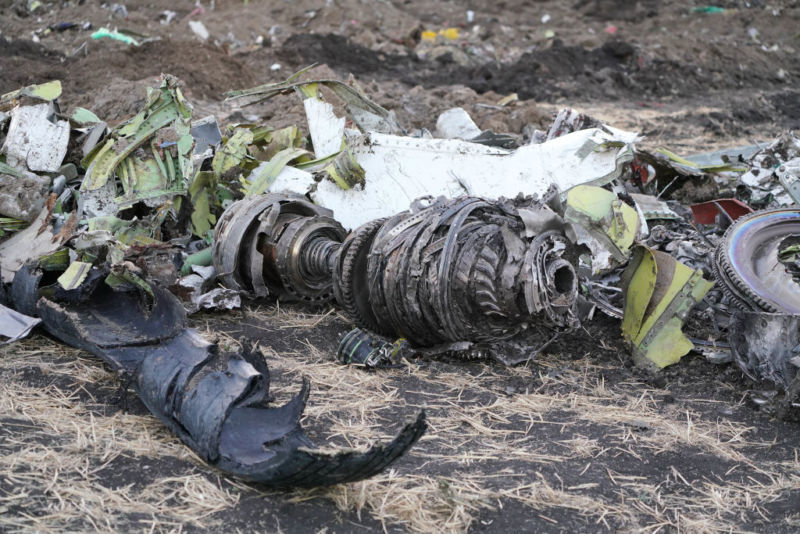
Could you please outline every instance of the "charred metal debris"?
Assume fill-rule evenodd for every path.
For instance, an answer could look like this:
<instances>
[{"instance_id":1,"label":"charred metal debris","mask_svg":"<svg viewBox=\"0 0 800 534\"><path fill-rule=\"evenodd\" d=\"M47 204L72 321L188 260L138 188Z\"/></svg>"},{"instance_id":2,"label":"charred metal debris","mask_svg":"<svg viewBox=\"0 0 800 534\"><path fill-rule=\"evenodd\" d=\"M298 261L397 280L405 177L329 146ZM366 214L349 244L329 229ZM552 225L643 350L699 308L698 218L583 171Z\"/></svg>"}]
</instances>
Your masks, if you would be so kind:
<instances>
[{"instance_id":1,"label":"charred metal debris","mask_svg":"<svg viewBox=\"0 0 800 534\"><path fill-rule=\"evenodd\" d=\"M208 463L232 475L270 485L314 486L361 479L380 471L408 450L425 430L424 415L402 429L394 442L362 452L323 453L314 449L299 424L309 385L283 408L269 403L269 377L263 357L253 351L227 353L186 327L186 313L237 308L243 299L278 299L316 305L335 303L357 327L343 336L336 358L345 363L391 368L425 355L446 354L464 358L490 357L510 365L524 362L601 312L621 320L619 331L636 363L655 372L694 350L716 363L735 362L747 376L780 392L779 410L788 412L798 405L800 284L800 141L789 132L771 144L682 157L666 149L638 150L638 134L619 130L571 109L561 111L548 132L527 130L526 138L481 130L463 109L449 110L438 119L435 132L404 129L393 113L372 102L354 81L312 80L304 70L283 82L229 93L229 100L245 105L281 94L297 94L307 112L307 137L297 125L279 129L257 124L221 124L214 116L196 118L177 78L167 75L150 91L139 114L112 128L88 109L77 108L69 117L60 112L60 82L29 86L0 97L0 343L16 342L40 323L52 336L93 353L126 376L147 407ZM339 98L349 117L340 117L325 96Z\"/></svg>"},{"instance_id":2,"label":"charred metal debris","mask_svg":"<svg viewBox=\"0 0 800 534\"><path fill-rule=\"evenodd\" d=\"M359 480L380 472L409 449L426 430L425 415L422 411L414 422L406 425L391 443L375 446L364 452L351 450L332 453L319 451L303 431L300 423L311 385L305 379L299 393L284 406L272 406L269 394L269 371L261 355L247 349L231 354L202 338L196 330L186 327L184 310L178 299L167 290L156 285L146 288L134 283L108 283L113 274L103 268L91 267L79 285L65 289L57 282L46 286L43 269L35 265L26 265L17 272L11 287L14 305L26 313L38 316L47 332L62 341L96 355L117 372L127 376L133 388L148 409L206 462L225 473L250 481L272 486L314 487Z\"/></svg>"},{"instance_id":3,"label":"charred metal debris","mask_svg":"<svg viewBox=\"0 0 800 534\"><path fill-rule=\"evenodd\" d=\"M312 302L323 302L334 298L356 325L376 333L406 339L415 347L448 351L455 348L462 354L484 351L506 361L511 357L494 352L491 342L506 339L529 327L543 327L554 331L567 331L579 325L577 310L579 249L565 234L569 225L545 203L526 199L490 201L474 197L426 199L415 202L410 211L362 225L349 234L325 211L301 197L270 194L238 201L227 210L216 227L213 263L228 287ZM558 191L551 190L548 199L559 206Z\"/></svg>"}]
</instances>

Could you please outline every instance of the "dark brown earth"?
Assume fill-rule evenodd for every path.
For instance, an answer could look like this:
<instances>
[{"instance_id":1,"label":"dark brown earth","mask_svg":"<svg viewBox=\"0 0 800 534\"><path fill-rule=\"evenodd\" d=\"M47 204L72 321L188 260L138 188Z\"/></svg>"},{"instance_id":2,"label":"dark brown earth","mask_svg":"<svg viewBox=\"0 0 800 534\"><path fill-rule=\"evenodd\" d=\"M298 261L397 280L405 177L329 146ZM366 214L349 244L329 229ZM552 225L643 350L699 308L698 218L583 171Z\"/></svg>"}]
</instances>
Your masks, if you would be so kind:
<instances>
[{"instance_id":1,"label":"dark brown earth","mask_svg":"<svg viewBox=\"0 0 800 534\"><path fill-rule=\"evenodd\" d=\"M367 445L375 437L387 438L424 407L432 428L409 456L372 481L310 492L265 490L228 479L208 469L160 426L122 382L89 355L59 345L41 334L0 351L0 531L136 531L414 532L641 532L796 532L800 526L800 442L798 422L777 420L748 400L748 391L760 389L732 365L713 365L694 352L655 377L632 366L615 320L600 316L529 364L511 370L488 361L414 360L402 368L370 373L333 364L338 339L352 326L332 310L304 310L267 301L251 303L242 311L196 316L193 325L224 343L257 342L269 363L278 398L284 401L306 374L315 385L305 423L312 438L327 446ZM134 114L161 72L179 76L198 116L212 112L224 121L259 121L277 127L305 123L301 105L289 96L244 109L222 102L224 91L278 81L310 63L320 64L311 76L354 78L380 104L395 111L404 126L433 128L438 114L449 107L464 106L481 127L521 135L525 127L545 128L558 108L570 105L617 126L645 133L644 146L666 146L682 154L768 141L784 130L800 127L800 1L717 1L728 12L713 14L691 12L703 3L591 0L572 2L303 0L292 2L219 0L195 14L193 1L171 2L176 18L168 25L158 22L164 5L140 0L125 3L128 15L120 19L101 1L46 2L31 14L22 0L0 0L0 93L52 79L63 80L62 110L84 105L111 123ZM136 47L88 37L99 26L127 28L159 39ZM421 41L421 31L458 27L458 40ZM189 29L188 20L203 21L212 37L202 44ZM91 21L92 30L46 31L52 24ZM521 100L506 106L496 104L512 92Z\"/></svg>"}]
</instances>

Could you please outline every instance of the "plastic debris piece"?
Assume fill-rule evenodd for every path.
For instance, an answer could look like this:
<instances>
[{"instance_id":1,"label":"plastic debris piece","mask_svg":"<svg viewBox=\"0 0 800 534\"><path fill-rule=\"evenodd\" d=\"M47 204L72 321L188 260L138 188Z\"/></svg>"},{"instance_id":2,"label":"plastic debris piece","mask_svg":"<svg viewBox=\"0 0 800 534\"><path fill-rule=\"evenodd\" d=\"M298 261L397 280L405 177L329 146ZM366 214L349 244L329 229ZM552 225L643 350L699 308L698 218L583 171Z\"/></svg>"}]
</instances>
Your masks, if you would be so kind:
<instances>
[{"instance_id":1,"label":"plastic debris piece","mask_svg":"<svg viewBox=\"0 0 800 534\"><path fill-rule=\"evenodd\" d=\"M164 25L168 25L173 21L178 14L174 11L169 10L165 10L160 13L159 18L159 22Z\"/></svg>"},{"instance_id":2,"label":"plastic debris piece","mask_svg":"<svg viewBox=\"0 0 800 534\"><path fill-rule=\"evenodd\" d=\"M207 29L204 24L200 21L193 20L189 20L188 24L193 33L199 38L203 41L207 41L210 35Z\"/></svg>"},{"instance_id":3,"label":"plastic debris piece","mask_svg":"<svg viewBox=\"0 0 800 534\"><path fill-rule=\"evenodd\" d=\"M193 271L193 267L206 267L212 265L212 247L207 247L197 252L190 255L185 258L181 269L181 275L190 275Z\"/></svg>"},{"instance_id":4,"label":"plastic debris piece","mask_svg":"<svg viewBox=\"0 0 800 534\"><path fill-rule=\"evenodd\" d=\"M693 13L710 14L725 13L726 9L716 6L697 6L691 9Z\"/></svg>"},{"instance_id":5,"label":"plastic debris piece","mask_svg":"<svg viewBox=\"0 0 800 534\"><path fill-rule=\"evenodd\" d=\"M512 93L500 99L497 103L497 105L503 107L515 102L519 102L519 97L517 93Z\"/></svg>"},{"instance_id":6,"label":"plastic debris piece","mask_svg":"<svg viewBox=\"0 0 800 534\"><path fill-rule=\"evenodd\" d=\"M452 40L456 40L459 36L459 32L458 28L449 27L439 31L439 34L447 39Z\"/></svg>"},{"instance_id":7,"label":"plastic debris piece","mask_svg":"<svg viewBox=\"0 0 800 534\"><path fill-rule=\"evenodd\" d=\"M691 308L697 304L714 284L704 279L701 271L694 271L665 253L638 245L634 250L630 263L622 277L624 301L622 328L623 337L630 346L636 364L652 369L659 369L675 363L693 348L691 341L682 333L681 328Z\"/></svg>"},{"instance_id":8,"label":"plastic debris piece","mask_svg":"<svg viewBox=\"0 0 800 534\"><path fill-rule=\"evenodd\" d=\"M423 41L428 41L432 42L436 40L437 34L438 33L430 30L425 30L421 32L420 37Z\"/></svg>"},{"instance_id":9,"label":"plastic debris piece","mask_svg":"<svg viewBox=\"0 0 800 534\"><path fill-rule=\"evenodd\" d=\"M113 30L103 27L90 34L92 39L97 40L104 38L108 38L128 44L128 45L139 46L140 42L135 38L125 33L123 33L117 30Z\"/></svg>"},{"instance_id":10,"label":"plastic debris piece","mask_svg":"<svg viewBox=\"0 0 800 534\"><path fill-rule=\"evenodd\" d=\"M8 163L19 168L25 166L32 171L51 172L57 172L65 157L69 140L69 122L55 119L55 110L50 102L35 105L18 107L11 112L12 119L9 128L2 150L8 157Z\"/></svg>"},{"instance_id":11,"label":"plastic debris piece","mask_svg":"<svg viewBox=\"0 0 800 534\"><path fill-rule=\"evenodd\" d=\"M5 306L0 303L0 345L8 344L23 338L27 336L35 326L39 324L42 320L25 315Z\"/></svg>"},{"instance_id":12,"label":"plastic debris piece","mask_svg":"<svg viewBox=\"0 0 800 534\"><path fill-rule=\"evenodd\" d=\"M424 412L403 428L393 441L384 445L376 445L364 452L349 450L327 452L316 449L299 424L309 393L309 383L305 380L299 394L282 407L270 406L268 369L261 356L249 352L225 353L202 338L195 330L186 328L184 311L176 297L156 285L149 293L136 285L116 284L113 288L103 282L105 273L102 269L92 269L82 286L69 292L47 292L53 295L36 299L42 274L28 267L14 278L15 302L33 302L44 327L54 337L96 355L118 372L126 372L131 378L131 384L147 408L203 460L226 474L250 481L273 486L315 487L364 479L380 472L402 455L421 437L426 427Z\"/></svg>"}]
</instances>

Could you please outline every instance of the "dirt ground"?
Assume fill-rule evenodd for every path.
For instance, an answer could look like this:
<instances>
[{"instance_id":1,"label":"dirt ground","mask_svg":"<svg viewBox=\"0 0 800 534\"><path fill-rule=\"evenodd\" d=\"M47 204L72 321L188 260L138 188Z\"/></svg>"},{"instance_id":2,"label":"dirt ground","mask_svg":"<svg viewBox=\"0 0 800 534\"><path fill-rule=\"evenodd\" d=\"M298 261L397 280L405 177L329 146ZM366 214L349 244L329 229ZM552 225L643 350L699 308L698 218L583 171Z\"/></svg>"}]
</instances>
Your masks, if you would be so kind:
<instances>
[{"instance_id":1,"label":"dirt ground","mask_svg":"<svg viewBox=\"0 0 800 534\"><path fill-rule=\"evenodd\" d=\"M311 491L269 491L224 477L208 468L161 425L109 370L88 354L69 349L40 334L0 349L0 531L435 532L797 532L800 528L800 442L798 422L776 420L747 400L754 386L732 365L713 365L694 352L655 377L633 367L620 338L618 321L600 316L529 364L509 369L489 361L416 360L399 369L369 372L337 365L332 355L350 323L334 309L308 310L267 301L250 303L241 311L193 316L194 327L228 345L255 340L270 366L277 400L288 399L305 374L314 386L304 422L315 442L327 446L366 446L375 439L387 439L424 407L431 427L419 444L390 470L367 481ZM721 1L724 13L694 13L704 3L593 0L556 1L306 0L294 1L224 0L208 3L127 1L122 9L94 0L43 3L31 13L25 0L0 0L0 93L52 79L63 80L62 111L83 105L111 123L134 114L161 72L179 76L198 117L212 113L224 122L260 122L276 127L305 123L301 103L288 95L246 109L223 102L223 92L281 80L305 65L319 63L312 76L354 78L377 103L395 111L404 127L432 129L440 111L459 105L471 113L480 127L523 136L532 128L546 128L557 109L569 105L618 127L642 132L644 147L666 146L681 155L769 141L782 131L800 127L800 1ZM137 47L89 37L100 26L123 28L156 38ZM458 28L457 39L421 40L421 32ZM211 36L204 43L189 29L189 21L202 21ZM499 101L514 92L520 99L502 106ZM60 32L57 25L68 21L78 25ZM166 8L176 14L164 25Z\"/></svg>"}]
</instances>

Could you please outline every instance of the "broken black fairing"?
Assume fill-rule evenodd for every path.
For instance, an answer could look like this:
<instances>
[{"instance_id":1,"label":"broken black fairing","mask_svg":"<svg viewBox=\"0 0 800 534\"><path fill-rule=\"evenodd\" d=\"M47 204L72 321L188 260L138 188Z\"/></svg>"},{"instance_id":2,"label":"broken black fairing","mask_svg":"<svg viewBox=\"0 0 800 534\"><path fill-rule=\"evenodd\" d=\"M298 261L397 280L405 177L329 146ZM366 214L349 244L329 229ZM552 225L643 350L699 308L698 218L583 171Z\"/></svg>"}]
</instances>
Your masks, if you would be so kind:
<instances>
[{"instance_id":1,"label":"broken black fairing","mask_svg":"<svg viewBox=\"0 0 800 534\"><path fill-rule=\"evenodd\" d=\"M388 444L375 446L364 452L349 450L333 453L316 450L299 423L309 392L309 382L305 379L300 392L284 406L272 407L269 400L269 372L263 359L248 351L233 353L221 352L217 345L206 342L194 329L186 328L184 310L175 296L158 286L151 286L151 293L136 285L110 287L103 281L105 272L97 267L78 289L66 291L55 286L40 288L41 273L27 265L15 277L11 293L22 308L34 306L47 331L60 340L95 354L117 371L131 375L134 389L151 412L180 437L183 442L211 465L232 476L271 486L315 487L365 479L381 471L406 452L426 430L425 415L422 411L414 422L406 425L395 439Z\"/></svg>"}]
</instances>

